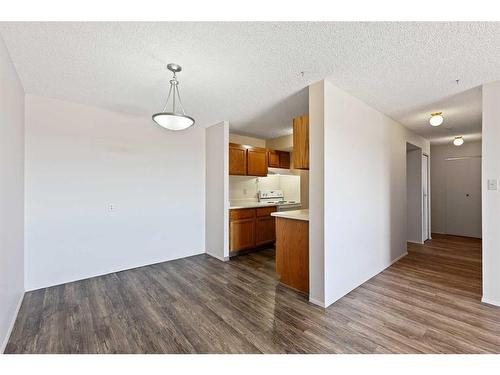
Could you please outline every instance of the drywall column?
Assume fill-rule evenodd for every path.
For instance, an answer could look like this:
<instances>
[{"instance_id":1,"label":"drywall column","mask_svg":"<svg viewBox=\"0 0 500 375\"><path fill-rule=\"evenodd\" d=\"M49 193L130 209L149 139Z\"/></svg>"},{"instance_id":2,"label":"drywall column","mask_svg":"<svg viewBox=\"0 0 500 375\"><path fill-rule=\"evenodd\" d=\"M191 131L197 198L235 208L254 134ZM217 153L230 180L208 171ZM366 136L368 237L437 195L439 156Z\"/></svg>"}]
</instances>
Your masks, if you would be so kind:
<instances>
[{"instance_id":1,"label":"drywall column","mask_svg":"<svg viewBox=\"0 0 500 375\"><path fill-rule=\"evenodd\" d=\"M324 263L324 304L328 306L367 280L380 272L406 254L407 227L406 184L406 142L411 143L421 148L424 153L429 153L430 146L428 141L405 128L400 124L325 80L312 86L310 90L310 110L313 114L312 123L323 120L323 130L311 128L311 181L310 228L312 255L318 257L314 261ZM323 92L323 106L311 99L320 97ZM317 254L322 244L324 253L323 258ZM317 230L324 239L318 239Z\"/></svg>"},{"instance_id":2,"label":"drywall column","mask_svg":"<svg viewBox=\"0 0 500 375\"><path fill-rule=\"evenodd\" d=\"M211 126L206 129L206 206L205 213L206 253L216 258L224 261L229 259L229 237L228 233L229 213L229 163L228 158L229 148L229 123L225 121L218 124Z\"/></svg>"},{"instance_id":3,"label":"drywall column","mask_svg":"<svg viewBox=\"0 0 500 375\"><path fill-rule=\"evenodd\" d=\"M413 150L408 150L406 154L407 162L406 166L407 186L407 239L409 242L422 243L422 231L423 215L422 210L423 206L422 201L423 197L422 186L422 153L421 149L417 149Z\"/></svg>"},{"instance_id":4,"label":"drywall column","mask_svg":"<svg viewBox=\"0 0 500 375\"><path fill-rule=\"evenodd\" d=\"M481 301L500 306L500 193L498 185L500 174L500 81L483 85L482 94L483 105L482 120L482 202L483 272L483 297Z\"/></svg>"},{"instance_id":5,"label":"drywall column","mask_svg":"<svg viewBox=\"0 0 500 375\"><path fill-rule=\"evenodd\" d=\"M309 182L310 189L309 200L309 249L310 287L309 298L311 302L324 307L325 303L325 267L324 224L324 106L325 102L324 93L324 80L309 86L309 120L310 126L309 133L310 151L309 155L310 159Z\"/></svg>"},{"instance_id":6,"label":"drywall column","mask_svg":"<svg viewBox=\"0 0 500 375\"><path fill-rule=\"evenodd\" d=\"M3 353L24 294L24 90L3 41L0 36L0 352Z\"/></svg>"}]
</instances>

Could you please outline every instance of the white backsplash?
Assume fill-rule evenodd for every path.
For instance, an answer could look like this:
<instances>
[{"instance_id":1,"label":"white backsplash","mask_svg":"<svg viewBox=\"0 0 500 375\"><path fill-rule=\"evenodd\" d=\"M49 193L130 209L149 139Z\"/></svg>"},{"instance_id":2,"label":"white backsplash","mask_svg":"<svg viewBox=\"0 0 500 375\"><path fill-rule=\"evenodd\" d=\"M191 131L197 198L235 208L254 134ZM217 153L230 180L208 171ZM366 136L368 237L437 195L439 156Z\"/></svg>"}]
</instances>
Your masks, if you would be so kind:
<instances>
[{"instance_id":1,"label":"white backsplash","mask_svg":"<svg viewBox=\"0 0 500 375\"><path fill-rule=\"evenodd\" d=\"M300 201L300 176L290 175L270 175L266 177L240 176L229 176L229 198L231 202L257 201L258 199L257 195L259 190L283 190L285 200L291 200Z\"/></svg>"}]
</instances>

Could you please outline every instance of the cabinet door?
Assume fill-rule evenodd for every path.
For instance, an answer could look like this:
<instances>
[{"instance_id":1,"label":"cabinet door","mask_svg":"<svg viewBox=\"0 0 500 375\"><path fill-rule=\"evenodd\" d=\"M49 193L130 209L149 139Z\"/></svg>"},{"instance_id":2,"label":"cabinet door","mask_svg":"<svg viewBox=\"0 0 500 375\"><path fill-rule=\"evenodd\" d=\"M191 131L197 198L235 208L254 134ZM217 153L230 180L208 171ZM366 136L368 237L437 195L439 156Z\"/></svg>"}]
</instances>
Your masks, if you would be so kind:
<instances>
[{"instance_id":1,"label":"cabinet door","mask_svg":"<svg viewBox=\"0 0 500 375\"><path fill-rule=\"evenodd\" d=\"M279 151L273 150L269 150L268 155L268 166L271 167L280 167L280 156Z\"/></svg>"},{"instance_id":2,"label":"cabinet door","mask_svg":"<svg viewBox=\"0 0 500 375\"><path fill-rule=\"evenodd\" d=\"M279 166L280 168L289 169L290 167L290 154L289 152L279 151Z\"/></svg>"},{"instance_id":3,"label":"cabinet door","mask_svg":"<svg viewBox=\"0 0 500 375\"><path fill-rule=\"evenodd\" d=\"M240 145L229 143L229 175L246 175L247 171L247 152L246 148Z\"/></svg>"},{"instance_id":4,"label":"cabinet door","mask_svg":"<svg viewBox=\"0 0 500 375\"><path fill-rule=\"evenodd\" d=\"M271 216L264 217L258 217L256 220L256 246L273 243L275 240L275 218Z\"/></svg>"},{"instance_id":5,"label":"cabinet door","mask_svg":"<svg viewBox=\"0 0 500 375\"><path fill-rule=\"evenodd\" d=\"M309 169L309 119L308 115L304 115L293 119L293 160L294 168L299 169Z\"/></svg>"},{"instance_id":6,"label":"cabinet door","mask_svg":"<svg viewBox=\"0 0 500 375\"><path fill-rule=\"evenodd\" d=\"M268 160L267 153L266 149L260 148L251 148L247 150L247 175L258 176L267 176L268 170Z\"/></svg>"},{"instance_id":7,"label":"cabinet door","mask_svg":"<svg viewBox=\"0 0 500 375\"><path fill-rule=\"evenodd\" d=\"M234 220L230 222L230 251L233 252L238 252L238 251L255 247L255 218L250 218L248 219Z\"/></svg>"}]
</instances>

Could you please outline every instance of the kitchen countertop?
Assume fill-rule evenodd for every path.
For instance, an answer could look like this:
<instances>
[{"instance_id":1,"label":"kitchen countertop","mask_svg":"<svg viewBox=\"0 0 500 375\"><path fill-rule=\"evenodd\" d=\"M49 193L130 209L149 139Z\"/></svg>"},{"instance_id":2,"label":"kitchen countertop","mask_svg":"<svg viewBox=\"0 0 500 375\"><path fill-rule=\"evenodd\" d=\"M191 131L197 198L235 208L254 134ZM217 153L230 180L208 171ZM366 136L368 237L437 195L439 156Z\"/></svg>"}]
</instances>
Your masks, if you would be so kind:
<instances>
[{"instance_id":1,"label":"kitchen countertop","mask_svg":"<svg viewBox=\"0 0 500 375\"><path fill-rule=\"evenodd\" d=\"M282 218L298 220L309 221L309 209L303 209L299 210L285 211L279 212L275 212L271 213L271 216Z\"/></svg>"},{"instance_id":2,"label":"kitchen countertop","mask_svg":"<svg viewBox=\"0 0 500 375\"><path fill-rule=\"evenodd\" d=\"M230 209L235 209L250 208L269 207L277 206L277 204L275 203L255 202L239 202L241 203L236 203L230 204L229 210Z\"/></svg>"}]
</instances>

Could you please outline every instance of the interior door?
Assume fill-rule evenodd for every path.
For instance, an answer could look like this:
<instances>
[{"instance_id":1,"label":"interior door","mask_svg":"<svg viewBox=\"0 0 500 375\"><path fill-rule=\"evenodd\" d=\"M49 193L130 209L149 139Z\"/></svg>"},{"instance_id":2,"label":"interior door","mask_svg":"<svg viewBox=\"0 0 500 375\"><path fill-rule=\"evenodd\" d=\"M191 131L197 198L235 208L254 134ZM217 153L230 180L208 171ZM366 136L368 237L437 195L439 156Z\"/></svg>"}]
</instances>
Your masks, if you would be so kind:
<instances>
[{"instance_id":1,"label":"interior door","mask_svg":"<svg viewBox=\"0 0 500 375\"><path fill-rule=\"evenodd\" d=\"M422 203L422 240L425 241L430 238L429 227L429 203L428 192L429 188L428 177L428 155L422 155L422 192L423 196Z\"/></svg>"},{"instance_id":2,"label":"interior door","mask_svg":"<svg viewBox=\"0 0 500 375\"><path fill-rule=\"evenodd\" d=\"M450 234L471 237L481 238L481 158L477 157L470 157L466 158L460 158L450 159L446 161L446 232Z\"/></svg>"}]
</instances>

